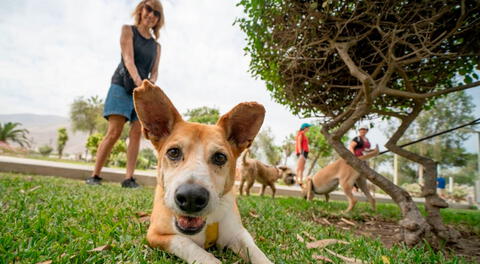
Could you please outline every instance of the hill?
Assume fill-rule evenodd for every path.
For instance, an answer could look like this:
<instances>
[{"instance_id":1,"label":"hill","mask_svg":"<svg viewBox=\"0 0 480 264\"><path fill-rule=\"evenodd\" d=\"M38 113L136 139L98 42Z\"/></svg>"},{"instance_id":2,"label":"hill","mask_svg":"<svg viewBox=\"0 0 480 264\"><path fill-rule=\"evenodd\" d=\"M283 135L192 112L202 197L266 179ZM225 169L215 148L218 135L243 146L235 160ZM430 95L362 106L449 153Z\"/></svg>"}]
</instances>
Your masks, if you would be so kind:
<instances>
[{"instance_id":1,"label":"hill","mask_svg":"<svg viewBox=\"0 0 480 264\"><path fill-rule=\"evenodd\" d=\"M23 113L21 114L0 114L0 122L4 123L7 122L17 122L22 124L22 127L28 129L30 133L28 137L31 139L32 145L32 149L36 149L40 146L47 144L51 146L55 149L57 137L57 130L63 127L67 128L69 139L65 147L64 153L73 155L76 154L84 153L84 146L87 138L87 134L83 132L72 132L71 125L69 118L61 116L51 115L42 115L27 113Z\"/></svg>"}]
</instances>

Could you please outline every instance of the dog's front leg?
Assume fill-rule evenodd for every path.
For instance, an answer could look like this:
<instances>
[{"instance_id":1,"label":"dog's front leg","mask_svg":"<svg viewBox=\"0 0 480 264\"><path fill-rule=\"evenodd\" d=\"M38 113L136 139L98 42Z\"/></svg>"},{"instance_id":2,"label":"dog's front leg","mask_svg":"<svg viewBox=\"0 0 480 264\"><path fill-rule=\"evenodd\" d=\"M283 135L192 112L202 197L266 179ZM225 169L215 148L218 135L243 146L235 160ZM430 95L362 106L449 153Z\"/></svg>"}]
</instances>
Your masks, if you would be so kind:
<instances>
[{"instance_id":1,"label":"dog's front leg","mask_svg":"<svg viewBox=\"0 0 480 264\"><path fill-rule=\"evenodd\" d=\"M206 251L190 239L179 235L157 235L149 234L148 238L150 246L155 247L159 247L168 252L177 256L181 258L189 263L204 264L220 264L221 262L212 254Z\"/></svg>"},{"instance_id":2,"label":"dog's front leg","mask_svg":"<svg viewBox=\"0 0 480 264\"><path fill-rule=\"evenodd\" d=\"M244 227L242 227L242 230L236 235L232 239L231 243L227 246L236 253L240 255L246 262L250 262L253 264L270 264L272 263L258 247L255 243L252 237Z\"/></svg>"}]
</instances>

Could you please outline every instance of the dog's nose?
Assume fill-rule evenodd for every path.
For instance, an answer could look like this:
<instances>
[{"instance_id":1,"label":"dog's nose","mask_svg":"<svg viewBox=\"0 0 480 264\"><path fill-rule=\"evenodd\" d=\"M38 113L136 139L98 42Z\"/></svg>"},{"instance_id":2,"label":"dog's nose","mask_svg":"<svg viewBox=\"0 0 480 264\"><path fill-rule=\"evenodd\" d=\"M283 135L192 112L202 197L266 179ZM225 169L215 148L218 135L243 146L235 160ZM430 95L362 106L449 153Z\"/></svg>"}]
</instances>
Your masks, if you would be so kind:
<instances>
[{"instance_id":1,"label":"dog's nose","mask_svg":"<svg viewBox=\"0 0 480 264\"><path fill-rule=\"evenodd\" d=\"M208 203L209 199L209 193L206 188L202 187L201 185L195 184L181 184L177 189L175 193L175 202L180 209L188 213L195 213L200 211L206 207Z\"/></svg>"}]
</instances>

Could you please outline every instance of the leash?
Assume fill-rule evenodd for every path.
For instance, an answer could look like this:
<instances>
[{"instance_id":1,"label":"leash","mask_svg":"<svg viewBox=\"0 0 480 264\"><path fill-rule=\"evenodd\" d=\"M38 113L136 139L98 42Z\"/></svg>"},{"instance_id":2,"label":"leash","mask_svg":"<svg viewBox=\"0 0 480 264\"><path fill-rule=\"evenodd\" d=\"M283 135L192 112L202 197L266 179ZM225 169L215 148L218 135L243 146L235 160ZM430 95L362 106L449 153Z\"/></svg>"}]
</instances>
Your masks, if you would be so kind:
<instances>
[{"instance_id":1,"label":"leash","mask_svg":"<svg viewBox=\"0 0 480 264\"><path fill-rule=\"evenodd\" d=\"M422 138L419 139L408 143L403 144L398 147L402 148L411 145L415 144L422 141L427 140L431 138L445 134L450 132L467 126L471 126L475 125L480 124L480 118L479 118L470 122L441 132ZM390 150L386 150L381 152L377 155L385 154L384 153L390 152Z\"/></svg>"}]
</instances>

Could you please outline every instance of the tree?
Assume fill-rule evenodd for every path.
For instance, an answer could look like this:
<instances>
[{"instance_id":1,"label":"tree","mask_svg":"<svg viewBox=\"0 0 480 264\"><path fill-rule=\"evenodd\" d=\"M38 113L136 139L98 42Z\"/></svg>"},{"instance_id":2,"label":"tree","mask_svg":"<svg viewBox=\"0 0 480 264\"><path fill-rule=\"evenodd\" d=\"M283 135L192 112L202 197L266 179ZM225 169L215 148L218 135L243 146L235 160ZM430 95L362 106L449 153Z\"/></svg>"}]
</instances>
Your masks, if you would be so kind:
<instances>
[{"instance_id":1,"label":"tree","mask_svg":"<svg viewBox=\"0 0 480 264\"><path fill-rule=\"evenodd\" d=\"M311 175L318 162L320 158L326 158L332 156L332 148L323 135L322 135L320 127L316 126L311 126L306 134L308 138L309 142L310 153L309 154L311 158L310 166L307 172L307 175ZM326 164L321 164L324 165Z\"/></svg>"},{"instance_id":2,"label":"tree","mask_svg":"<svg viewBox=\"0 0 480 264\"><path fill-rule=\"evenodd\" d=\"M291 1L241 0L246 16L236 21L246 33L248 42L245 51L251 55L250 72L264 80L268 89L276 101L289 107L291 111L304 117L320 117L322 125L322 133L340 156L359 172L385 191L401 208L403 218L400 222L403 240L410 246L426 238L455 241L459 233L444 225L440 216L440 209L449 205L436 194L436 164L432 159L398 147L398 141L424 108L428 108L441 95L479 86L478 76L472 69L479 68L480 32L480 2L474 0L388 1L356 1L350 0L328 1ZM341 142L341 138L362 119L376 117L386 119L394 117L400 119L400 124L387 142L386 147L397 154L422 165L425 169L425 184L421 194L426 200L426 219L422 216L409 194L356 158ZM454 76L463 76L463 84L456 82Z\"/></svg>"},{"instance_id":3,"label":"tree","mask_svg":"<svg viewBox=\"0 0 480 264\"><path fill-rule=\"evenodd\" d=\"M292 155L295 150L295 138L294 134L289 134L291 135L286 136L281 147L282 150L284 155L284 161L283 163L286 167L288 158Z\"/></svg>"},{"instance_id":4,"label":"tree","mask_svg":"<svg viewBox=\"0 0 480 264\"><path fill-rule=\"evenodd\" d=\"M219 110L216 108L212 108L205 106L201 107L188 110L187 111L184 115L186 116L188 121L206 124L215 124L219 118Z\"/></svg>"},{"instance_id":5,"label":"tree","mask_svg":"<svg viewBox=\"0 0 480 264\"><path fill-rule=\"evenodd\" d=\"M256 136L256 141L258 145L263 152L268 163L275 166L279 164L281 160L281 148L275 145L274 140L274 136L273 138L271 128L268 127L264 129Z\"/></svg>"},{"instance_id":6,"label":"tree","mask_svg":"<svg viewBox=\"0 0 480 264\"><path fill-rule=\"evenodd\" d=\"M67 141L68 141L68 136L66 128L60 128L56 131L58 132L57 141L57 149L60 160L61 159L63 154L63 151Z\"/></svg>"},{"instance_id":7,"label":"tree","mask_svg":"<svg viewBox=\"0 0 480 264\"><path fill-rule=\"evenodd\" d=\"M2 141L6 143L11 142L19 144L22 147L30 147L30 142L27 136L30 132L26 129L23 129L17 128L22 125L19 123L8 122L4 124L0 123L0 141Z\"/></svg>"},{"instance_id":8,"label":"tree","mask_svg":"<svg viewBox=\"0 0 480 264\"><path fill-rule=\"evenodd\" d=\"M456 183L460 184L464 184L468 185L473 186L475 181L477 178L478 170L477 168L478 164L477 155L475 154L467 153L466 158L466 162L465 166L460 167L453 171L452 172L452 173L448 175L454 178Z\"/></svg>"},{"instance_id":9,"label":"tree","mask_svg":"<svg viewBox=\"0 0 480 264\"><path fill-rule=\"evenodd\" d=\"M446 95L435 101L433 106L419 115L407 130L400 143L404 143L435 134L435 133L459 126L469 122L475 118L473 114L474 106L472 102L472 97L462 91L455 93ZM428 140L422 141L411 146L407 147L408 150L430 158L443 166L464 166L466 159L466 153L461 144L471 135L468 131L460 129L459 130L438 136ZM395 122L389 122L389 126L388 130L393 131L398 124Z\"/></svg>"},{"instance_id":10,"label":"tree","mask_svg":"<svg viewBox=\"0 0 480 264\"><path fill-rule=\"evenodd\" d=\"M97 96L93 96L86 99L83 97L76 98L71 105L70 112L70 117L72 124L73 131L84 131L88 133L88 136L90 136L96 131L97 131L103 120L102 116L103 106L104 108L103 100Z\"/></svg>"}]
</instances>

